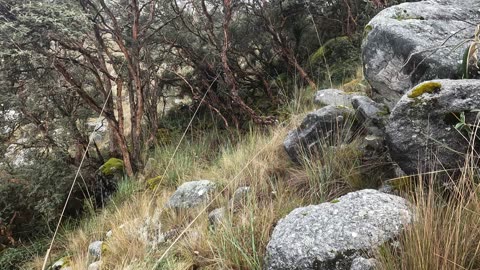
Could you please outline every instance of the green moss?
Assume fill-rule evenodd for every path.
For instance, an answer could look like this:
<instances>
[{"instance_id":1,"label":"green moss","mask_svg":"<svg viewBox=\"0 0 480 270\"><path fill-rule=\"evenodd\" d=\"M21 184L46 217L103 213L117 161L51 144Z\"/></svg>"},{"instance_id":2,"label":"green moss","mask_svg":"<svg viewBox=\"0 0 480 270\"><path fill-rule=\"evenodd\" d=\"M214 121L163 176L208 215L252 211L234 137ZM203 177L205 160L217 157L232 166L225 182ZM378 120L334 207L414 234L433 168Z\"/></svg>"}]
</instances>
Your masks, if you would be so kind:
<instances>
[{"instance_id":1,"label":"green moss","mask_svg":"<svg viewBox=\"0 0 480 270\"><path fill-rule=\"evenodd\" d=\"M432 93L441 89L441 84L437 82L425 82L412 89L410 94L408 94L408 97L411 98L415 98L420 96L426 93Z\"/></svg>"},{"instance_id":2,"label":"green moss","mask_svg":"<svg viewBox=\"0 0 480 270\"><path fill-rule=\"evenodd\" d=\"M117 172L123 172L124 166L123 161L117 158L110 158L109 160L100 167L100 171L105 175L111 175Z\"/></svg>"},{"instance_id":3,"label":"green moss","mask_svg":"<svg viewBox=\"0 0 480 270\"><path fill-rule=\"evenodd\" d=\"M106 256L105 255L108 251L109 250L108 245L104 242L103 241L101 248L101 252L102 256Z\"/></svg>"},{"instance_id":4,"label":"green moss","mask_svg":"<svg viewBox=\"0 0 480 270\"><path fill-rule=\"evenodd\" d=\"M373 30L373 26L369 24L367 24L364 28L363 36L364 38L367 37L368 34Z\"/></svg>"},{"instance_id":5,"label":"green moss","mask_svg":"<svg viewBox=\"0 0 480 270\"><path fill-rule=\"evenodd\" d=\"M161 183L162 177L163 176L156 176L158 177L154 177L146 180L147 186L148 189L153 190Z\"/></svg>"},{"instance_id":6,"label":"green moss","mask_svg":"<svg viewBox=\"0 0 480 270\"><path fill-rule=\"evenodd\" d=\"M336 203L341 202L337 199L333 199L335 200L330 201L330 203Z\"/></svg>"}]
</instances>

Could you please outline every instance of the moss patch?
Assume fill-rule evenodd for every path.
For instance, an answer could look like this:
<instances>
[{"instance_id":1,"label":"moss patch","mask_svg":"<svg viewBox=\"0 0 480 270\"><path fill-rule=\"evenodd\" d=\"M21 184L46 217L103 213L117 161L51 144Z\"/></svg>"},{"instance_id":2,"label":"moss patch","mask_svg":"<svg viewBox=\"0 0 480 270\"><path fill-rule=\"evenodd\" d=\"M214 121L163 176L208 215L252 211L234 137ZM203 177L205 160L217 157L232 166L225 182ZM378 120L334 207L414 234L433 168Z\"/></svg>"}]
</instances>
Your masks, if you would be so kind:
<instances>
[{"instance_id":1,"label":"moss patch","mask_svg":"<svg viewBox=\"0 0 480 270\"><path fill-rule=\"evenodd\" d=\"M162 177L163 176L157 176L146 180L147 187L148 189L153 190L161 183Z\"/></svg>"},{"instance_id":2,"label":"moss patch","mask_svg":"<svg viewBox=\"0 0 480 270\"><path fill-rule=\"evenodd\" d=\"M366 38L371 31L373 30L373 26L369 24L368 24L364 27L363 38Z\"/></svg>"},{"instance_id":3,"label":"moss patch","mask_svg":"<svg viewBox=\"0 0 480 270\"><path fill-rule=\"evenodd\" d=\"M121 172L124 170L124 166L123 161L117 158L110 158L109 160L100 167L100 171L105 175L111 175L115 173L116 172Z\"/></svg>"},{"instance_id":4,"label":"moss patch","mask_svg":"<svg viewBox=\"0 0 480 270\"><path fill-rule=\"evenodd\" d=\"M420 96L426 93L433 93L441 89L441 84L437 82L425 82L412 89L410 94L408 94L408 97L411 98L415 98Z\"/></svg>"},{"instance_id":5,"label":"moss patch","mask_svg":"<svg viewBox=\"0 0 480 270\"><path fill-rule=\"evenodd\" d=\"M336 199L333 200L329 202L332 203L337 203L341 201L337 199Z\"/></svg>"}]
</instances>

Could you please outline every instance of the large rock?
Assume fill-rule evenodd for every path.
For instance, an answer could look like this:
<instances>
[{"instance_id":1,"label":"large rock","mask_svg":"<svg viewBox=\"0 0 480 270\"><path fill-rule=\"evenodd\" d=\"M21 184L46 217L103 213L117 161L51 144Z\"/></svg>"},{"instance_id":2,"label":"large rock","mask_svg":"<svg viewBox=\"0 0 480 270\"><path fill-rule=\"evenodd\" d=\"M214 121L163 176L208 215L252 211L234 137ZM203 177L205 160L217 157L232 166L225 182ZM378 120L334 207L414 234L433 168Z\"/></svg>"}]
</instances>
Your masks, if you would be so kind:
<instances>
[{"instance_id":1,"label":"large rock","mask_svg":"<svg viewBox=\"0 0 480 270\"><path fill-rule=\"evenodd\" d=\"M399 235L403 228L412 221L412 214L408 202L403 198L373 190L364 190L350 193L331 202L299 208L295 209L284 218L280 220L274 230L270 241L267 246L266 265L266 270L275 270L296 269L300 270L341 269L349 270L352 266L352 262L357 258L369 253L373 249Z\"/></svg>"},{"instance_id":2,"label":"large rock","mask_svg":"<svg viewBox=\"0 0 480 270\"><path fill-rule=\"evenodd\" d=\"M208 180L198 180L184 183L177 189L169 199L166 206L172 208L189 208L197 206L203 203L208 199L210 192L214 190L216 185L212 182Z\"/></svg>"},{"instance_id":3,"label":"large rock","mask_svg":"<svg viewBox=\"0 0 480 270\"><path fill-rule=\"evenodd\" d=\"M401 4L385 9L372 19L365 29L367 35L364 41L363 50L364 73L366 78L376 93L375 98L381 100L392 109L397 101L412 87L420 82L435 79L455 79L462 78L461 64L465 50L468 45L465 41L472 38L475 32L475 28L480 18L480 1L474 0L439 0L435 1L426 1Z\"/></svg>"},{"instance_id":4,"label":"large rock","mask_svg":"<svg viewBox=\"0 0 480 270\"><path fill-rule=\"evenodd\" d=\"M342 136L338 136L339 132L351 133L352 129L353 121L355 117L355 113L352 109L342 106L329 105L308 114L299 127L295 130L290 131L284 143L284 148L292 160L300 163L302 154L309 154L315 151L315 147L323 143L334 143L340 137L348 137L348 135Z\"/></svg>"},{"instance_id":5,"label":"large rock","mask_svg":"<svg viewBox=\"0 0 480 270\"><path fill-rule=\"evenodd\" d=\"M465 154L469 146L469 134L473 131L471 127L463 126L459 131L455 128L464 114L466 124L474 124L477 112L471 112L480 108L480 80L437 80L435 81L425 82L410 90L398 103L392 111L386 130L387 136L387 141L393 161L397 162L401 169L408 174L414 174L421 170L450 169L457 168L465 162Z\"/></svg>"}]
</instances>

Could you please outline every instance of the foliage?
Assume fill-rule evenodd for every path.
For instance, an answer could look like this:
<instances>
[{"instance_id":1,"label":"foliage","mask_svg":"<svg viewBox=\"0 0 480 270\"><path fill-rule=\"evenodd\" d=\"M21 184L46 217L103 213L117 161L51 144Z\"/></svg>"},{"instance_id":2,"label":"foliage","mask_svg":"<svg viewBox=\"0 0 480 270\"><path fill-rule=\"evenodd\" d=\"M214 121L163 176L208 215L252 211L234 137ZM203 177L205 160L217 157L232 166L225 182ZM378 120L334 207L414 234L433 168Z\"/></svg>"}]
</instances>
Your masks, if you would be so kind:
<instances>
[{"instance_id":1,"label":"foliage","mask_svg":"<svg viewBox=\"0 0 480 270\"><path fill-rule=\"evenodd\" d=\"M14 171L12 178L2 178L0 186L0 194L2 198L0 202L0 222L9 223L13 219L11 229L14 233L15 238L21 237L27 235L34 230L37 235L46 232L47 228L58 218L59 212L65 201L66 195L73 180L73 170L64 161L60 156L44 157L39 156L34 158L35 162L28 166L24 166ZM67 210L74 211L71 207ZM73 214L71 211L66 213Z\"/></svg>"},{"instance_id":2,"label":"foliage","mask_svg":"<svg viewBox=\"0 0 480 270\"><path fill-rule=\"evenodd\" d=\"M43 239L40 239L35 241L30 244L16 247L8 248L6 250L0 251L0 269L5 270L20 270L25 269L23 265L26 261L30 260L36 256L43 255L44 252L47 246L48 242Z\"/></svg>"},{"instance_id":3,"label":"foliage","mask_svg":"<svg viewBox=\"0 0 480 270\"><path fill-rule=\"evenodd\" d=\"M319 77L336 84L342 83L346 79L354 77L357 71L356 69L360 64L360 46L356 43L357 41L345 36L330 39L314 53L310 57L309 62L315 72Z\"/></svg>"}]
</instances>

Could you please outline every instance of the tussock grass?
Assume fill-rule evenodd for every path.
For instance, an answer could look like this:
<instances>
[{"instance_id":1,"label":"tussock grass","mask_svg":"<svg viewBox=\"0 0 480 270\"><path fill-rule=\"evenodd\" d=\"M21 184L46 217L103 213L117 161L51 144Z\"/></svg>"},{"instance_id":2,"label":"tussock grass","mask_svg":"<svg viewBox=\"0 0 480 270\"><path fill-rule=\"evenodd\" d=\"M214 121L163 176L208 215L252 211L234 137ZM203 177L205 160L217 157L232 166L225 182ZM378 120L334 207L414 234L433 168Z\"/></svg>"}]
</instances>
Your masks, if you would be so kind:
<instances>
[{"instance_id":1,"label":"tussock grass","mask_svg":"<svg viewBox=\"0 0 480 270\"><path fill-rule=\"evenodd\" d=\"M459 173L452 179L446 180L445 173L422 174L417 177L412 189L403 195L409 198L416 212L415 222L401 235L395 245L384 245L378 252L377 258L380 263L380 269L391 269L400 270L415 269L424 270L437 269L441 270L480 269L480 193L478 159L478 155L473 149L466 159L464 167L459 169ZM474 144L471 140L472 150Z\"/></svg>"}]
</instances>

